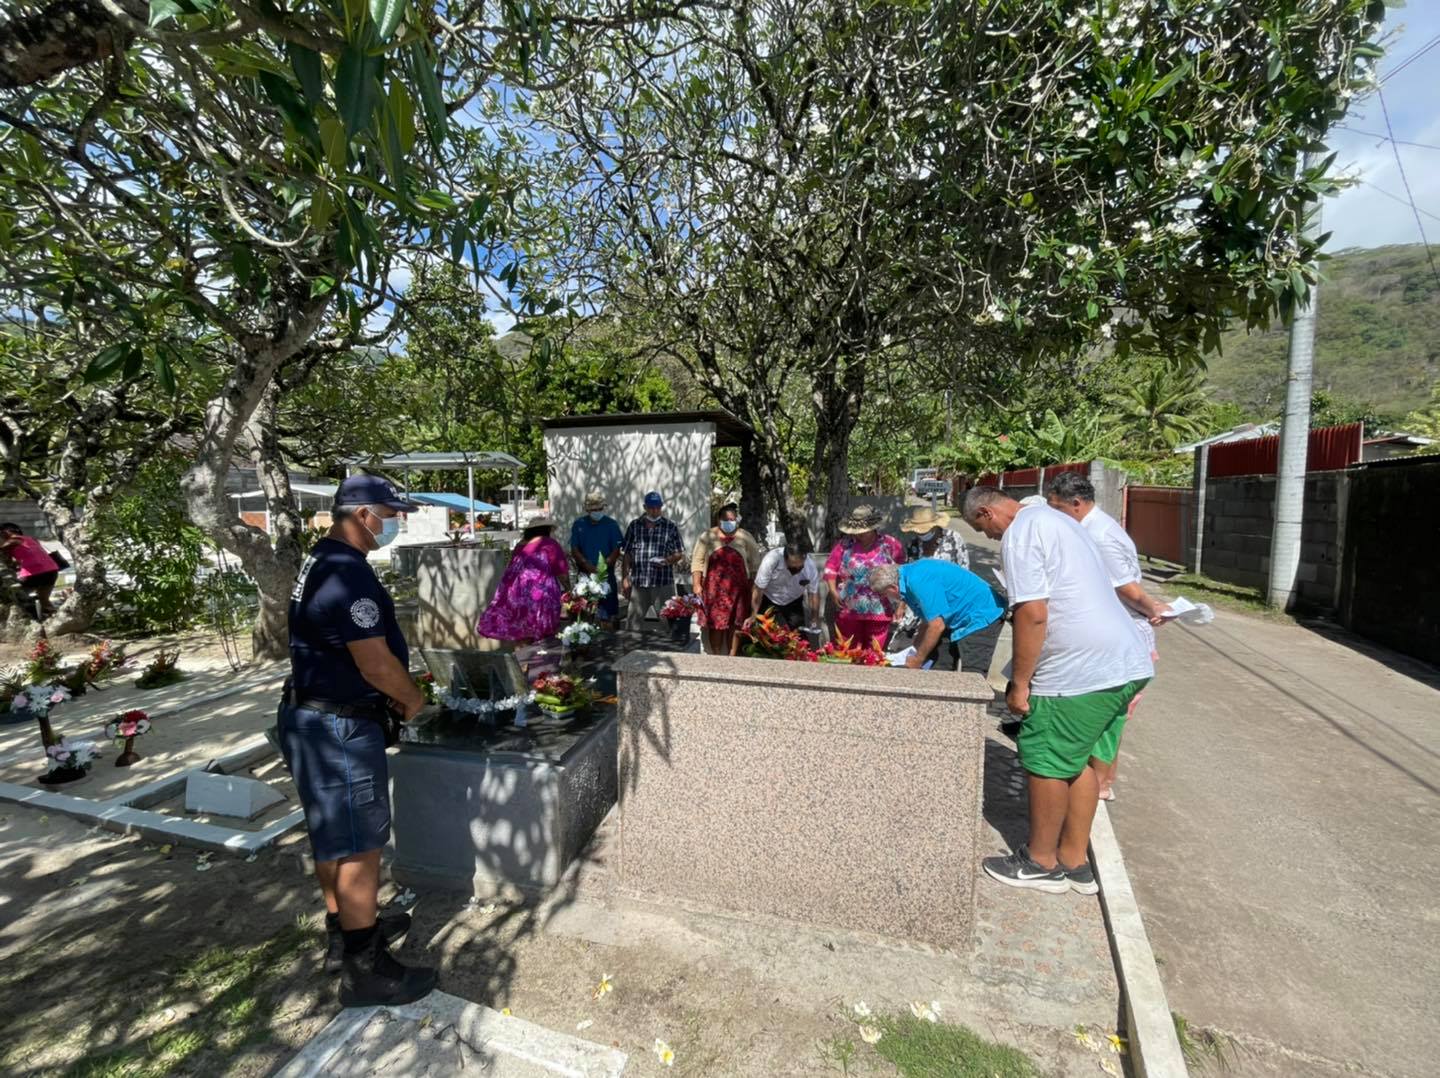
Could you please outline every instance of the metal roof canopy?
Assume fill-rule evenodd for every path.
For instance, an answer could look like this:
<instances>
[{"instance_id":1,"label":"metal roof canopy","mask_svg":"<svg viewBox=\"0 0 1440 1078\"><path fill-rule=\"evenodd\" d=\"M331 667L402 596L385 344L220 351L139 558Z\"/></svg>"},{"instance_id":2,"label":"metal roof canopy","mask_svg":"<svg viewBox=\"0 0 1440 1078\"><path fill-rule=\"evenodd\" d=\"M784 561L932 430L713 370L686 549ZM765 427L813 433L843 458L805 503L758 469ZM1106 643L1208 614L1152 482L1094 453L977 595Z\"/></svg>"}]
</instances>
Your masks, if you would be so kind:
<instances>
[{"instance_id":1,"label":"metal roof canopy","mask_svg":"<svg viewBox=\"0 0 1440 1078\"><path fill-rule=\"evenodd\" d=\"M414 470L463 470L467 472L468 499L471 505L468 514L472 535L474 531L476 511L475 505L474 474L476 468L511 471L513 483L525 464L513 455L499 451L453 451L395 454L374 458L356 457L346 461L347 474L353 474L356 467L401 470L404 474L404 488L409 492L409 471ZM519 525L519 500L511 500L514 524Z\"/></svg>"},{"instance_id":2,"label":"metal roof canopy","mask_svg":"<svg viewBox=\"0 0 1440 1078\"><path fill-rule=\"evenodd\" d=\"M490 513L499 512L501 507L480 499L469 501L465 496L446 492L408 492L407 496L410 500L423 504L433 505L466 512L471 505L477 513Z\"/></svg>"},{"instance_id":3,"label":"metal roof canopy","mask_svg":"<svg viewBox=\"0 0 1440 1078\"><path fill-rule=\"evenodd\" d=\"M568 428L633 426L642 425L683 425L709 422L716 427L716 447L733 447L746 445L753 437L753 429L731 413L719 409L706 411L635 413L554 417L541 420L541 427L546 430Z\"/></svg>"}]
</instances>

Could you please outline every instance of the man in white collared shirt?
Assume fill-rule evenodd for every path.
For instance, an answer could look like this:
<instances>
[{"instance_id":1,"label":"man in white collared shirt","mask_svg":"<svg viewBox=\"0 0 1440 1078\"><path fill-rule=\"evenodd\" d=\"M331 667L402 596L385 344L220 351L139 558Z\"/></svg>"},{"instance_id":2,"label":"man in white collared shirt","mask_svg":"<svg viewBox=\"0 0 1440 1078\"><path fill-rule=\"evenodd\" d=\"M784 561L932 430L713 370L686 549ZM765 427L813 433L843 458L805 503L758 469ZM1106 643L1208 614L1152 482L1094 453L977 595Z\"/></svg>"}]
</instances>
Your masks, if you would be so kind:
<instances>
[{"instance_id":1,"label":"man in white collared shirt","mask_svg":"<svg viewBox=\"0 0 1440 1078\"><path fill-rule=\"evenodd\" d=\"M1088 479L1076 473L1061 473L1046 488L1047 505L1079 521L1099 550L1117 597L1126 608L1154 661L1157 657L1153 626L1161 624L1169 607L1147 594L1143 588L1137 547L1121 524L1095 504L1095 491ZM1100 783L1100 799L1114 800L1113 788L1118 764L1118 756L1106 768L1096 768ZM1133 716L1140 697L1138 693L1130 705L1129 718Z\"/></svg>"},{"instance_id":2,"label":"man in white collared shirt","mask_svg":"<svg viewBox=\"0 0 1440 1078\"><path fill-rule=\"evenodd\" d=\"M819 621L819 570L798 547L788 545L769 551L762 560L753 582L752 609L759 613L770 613L782 623L793 629L817 626Z\"/></svg>"}]
</instances>

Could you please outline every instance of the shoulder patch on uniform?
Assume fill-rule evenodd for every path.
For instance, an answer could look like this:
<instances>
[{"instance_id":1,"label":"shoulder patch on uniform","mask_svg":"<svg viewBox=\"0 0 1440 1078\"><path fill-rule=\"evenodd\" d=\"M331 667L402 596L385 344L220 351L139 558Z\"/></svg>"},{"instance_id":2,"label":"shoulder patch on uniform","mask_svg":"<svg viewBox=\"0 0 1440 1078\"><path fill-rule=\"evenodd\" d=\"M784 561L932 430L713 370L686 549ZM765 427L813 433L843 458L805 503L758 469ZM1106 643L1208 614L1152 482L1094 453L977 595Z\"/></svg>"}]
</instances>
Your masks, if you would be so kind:
<instances>
[{"instance_id":1,"label":"shoulder patch on uniform","mask_svg":"<svg viewBox=\"0 0 1440 1078\"><path fill-rule=\"evenodd\" d=\"M361 628L372 628L379 624L381 618L379 606L372 598L361 598L350 605L350 613L353 623Z\"/></svg>"}]
</instances>

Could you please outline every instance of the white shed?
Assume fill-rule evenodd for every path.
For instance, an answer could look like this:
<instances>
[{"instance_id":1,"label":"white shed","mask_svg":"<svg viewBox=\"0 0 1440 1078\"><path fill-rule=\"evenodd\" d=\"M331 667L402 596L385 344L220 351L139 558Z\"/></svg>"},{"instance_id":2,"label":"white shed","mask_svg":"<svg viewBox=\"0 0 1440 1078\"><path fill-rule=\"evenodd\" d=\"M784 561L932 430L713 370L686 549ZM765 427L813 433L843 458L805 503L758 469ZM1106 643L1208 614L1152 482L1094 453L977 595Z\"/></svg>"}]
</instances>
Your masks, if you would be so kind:
<instances>
[{"instance_id":1,"label":"white shed","mask_svg":"<svg viewBox=\"0 0 1440 1078\"><path fill-rule=\"evenodd\" d=\"M583 513L583 500L587 492L598 490L607 501L607 512L624 527L643 512L642 502L645 492L656 489L665 499L665 515L678 525L686 550L710 524L712 452L716 446L738 446L750 437L749 427L725 411L704 411L551 418L543 422L550 508L559 523L557 534L565 543L570 523Z\"/></svg>"}]
</instances>

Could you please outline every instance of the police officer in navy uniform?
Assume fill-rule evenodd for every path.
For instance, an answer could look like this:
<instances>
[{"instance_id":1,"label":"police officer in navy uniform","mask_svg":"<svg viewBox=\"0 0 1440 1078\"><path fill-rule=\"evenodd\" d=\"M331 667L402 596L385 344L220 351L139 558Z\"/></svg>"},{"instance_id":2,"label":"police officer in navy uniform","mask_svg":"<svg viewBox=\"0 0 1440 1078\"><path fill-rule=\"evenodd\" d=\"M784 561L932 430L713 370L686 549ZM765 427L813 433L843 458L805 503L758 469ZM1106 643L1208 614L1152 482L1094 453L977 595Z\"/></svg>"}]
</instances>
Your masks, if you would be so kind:
<instances>
[{"instance_id":1,"label":"police officer in navy uniform","mask_svg":"<svg viewBox=\"0 0 1440 1078\"><path fill-rule=\"evenodd\" d=\"M367 553L392 542L398 532L398 514L418 510L381 477L358 475L341 482L334 502L332 527L304 563L290 599L289 632L292 672L279 713L279 739L305 812L318 878L328 909L326 971L341 973L340 1001L343 1006L398 1005L418 1000L433 989L438 978L434 969L402 966L390 953L387 945L410 927L407 913L378 918L381 851L391 835L386 735L391 711L407 722L420 711L424 701L408 670L408 647L395 618L393 602L367 562Z\"/></svg>"}]
</instances>

